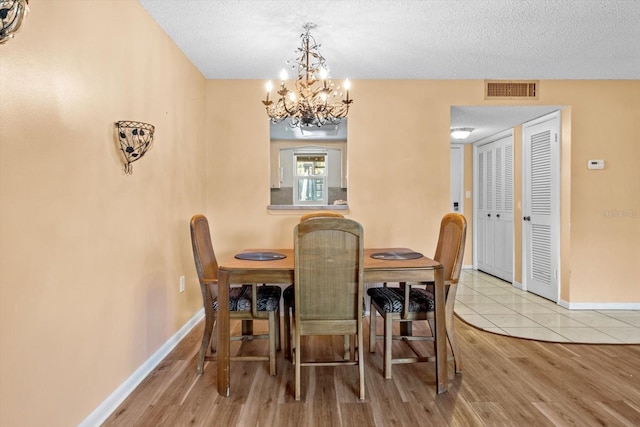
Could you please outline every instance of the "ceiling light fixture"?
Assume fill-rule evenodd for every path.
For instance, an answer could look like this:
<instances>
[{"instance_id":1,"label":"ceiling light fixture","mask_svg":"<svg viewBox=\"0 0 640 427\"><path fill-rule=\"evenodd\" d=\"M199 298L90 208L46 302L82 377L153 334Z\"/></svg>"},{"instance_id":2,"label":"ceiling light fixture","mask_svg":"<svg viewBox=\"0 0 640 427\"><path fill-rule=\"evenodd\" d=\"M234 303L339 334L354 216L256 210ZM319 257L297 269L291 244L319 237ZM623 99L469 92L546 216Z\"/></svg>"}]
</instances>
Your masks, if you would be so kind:
<instances>
[{"instance_id":1,"label":"ceiling light fixture","mask_svg":"<svg viewBox=\"0 0 640 427\"><path fill-rule=\"evenodd\" d=\"M289 118L291 127L299 127L322 126L326 124L337 124L347 116L350 104L354 101L349 98L350 81L346 79L341 87L333 84L329 78L329 71L324 58L319 51L320 46L309 32L317 26L312 23L305 23L303 27L305 32L301 34L301 46L298 50L300 56L293 60L287 61L287 65L292 62L291 68L298 74L293 89L289 90L285 85L288 78L288 73L284 68L280 75L281 81L277 100L270 100L270 93L273 88L272 82L268 81L266 85L266 99L262 102L272 123L276 123Z\"/></svg>"},{"instance_id":2,"label":"ceiling light fixture","mask_svg":"<svg viewBox=\"0 0 640 427\"><path fill-rule=\"evenodd\" d=\"M0 44L4 44L9 40L14 37L15 33L19 30L24 19L27 15L29 11L28 0L0 0L0 17L1 21L0 32Z\"/></svg>"},{"instance_id":3,"label":"ceiling light fixture","mask_svg":"<svg viewBox=\"0 0 640 427\"><path fill-rule=\"evenodd\" d=\"M451 136L455 139L460 139L458 140L466 139L471 133L474 129L475 128L452 128L451 131Z\"/></svg>"}]
</instances>

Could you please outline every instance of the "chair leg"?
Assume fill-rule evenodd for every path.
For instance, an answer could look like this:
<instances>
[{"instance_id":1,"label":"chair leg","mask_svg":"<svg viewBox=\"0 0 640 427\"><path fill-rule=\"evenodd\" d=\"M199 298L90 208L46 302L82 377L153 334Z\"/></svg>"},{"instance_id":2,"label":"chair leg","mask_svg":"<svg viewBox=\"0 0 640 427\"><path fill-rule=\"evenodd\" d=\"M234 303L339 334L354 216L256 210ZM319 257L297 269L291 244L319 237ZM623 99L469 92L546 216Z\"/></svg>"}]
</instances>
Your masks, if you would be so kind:
<instances>
[{"instance_id":1,"label":"chair leg","mask_svg":"<svg viewBox=\"0 0 640 427\"><path fill-rule=\"evenodd\" d=\"M285 301L284 306L284 321L283 319L284 327L284 355L286 359L292 360L291 347L291 329L290 320L291 322L290 315L290 307Z\"/></svg>"},{"instance_id":2,"label":"chair leg","mask_svg":"<svg viewBox=\"0 0 640 427\"><path fill-rule=\"evenodd\" d=\"M445 325L448 345L450 346L454 362L455 373L458 374L462 373L462 360L453 324L453 319L451 319L447 316ZM433 335L435 336L435 323L433 320L429 320L429 325ZM435 348L435 340L434 342L434 350Z\"/></svg>"},{"instance_id":3,"label":"chair leg","mask_svg":"<svg viewBox=\"0 0 640 427\"><path fill-rule=\"evenodd\" d=\"M269 311L269 316L268 320L269 326L269 355L270 371L270 375L275 376L276 374L276 335L277 329L275 324L276 322L276 311Z\"/></svg>"},{"instance_id":4,"label":"chair leg","mask_svg":"<svg viewBox=\"0 0 640 427\"><path fill-rule=\"evenodd\" d=\"M215 320L211 317L206 317L205 322L205 327L200 348L198 360L197 365L197 373L202 374L204 370L204 363L206 356L208 347L212 337L212 333L214 329L215 324Z\"/></svg>"},{"instance_id":5,"label":"chair leg","mask_svg":"<svg viewBox=\"0 0 640 427\"><path fill-rule=\"evenodd\" d=\"M393 335L392 324L392 313L385 313L384 318L384 355L383 360L384 366L383 373L385 379L391 379L392 377L391 369L392 365L392 339Z\"/></svg>"},{"instance_id":6,"label":"chair leg","mask_svg":"<svg viewBox=\"0 0 640 427\"><path fill-rule=\"evenodd\" d=\"M359 389L360 399L363 400L365 399L365 391L364 368L364 360L363 337L362 323L360 323L358 335L356 338L357 346L358 367L359 375Z\"/></svg>"},{"instance_id":7,"label":"chair leg","mask_svg":"<svg viewBox=\"0 0 640 427\"><path fill-rule=\"evenodd\" d=\"M210 344L211 353L213 354L216 353L217 343L217 329L218 323L214 320L213 332L212 333Z\"/></svg>"},{"instance_id":8,"label":"chair leg","mask_svg":"<svg viewBox=\"0 0 640 427\"><path fill-rule=\"evenodd\" d=\"M280 310L278 306L275 312L275 330L276 336L275 334L276 344L276 351L280 351L281 349L281 341L280 320Z\"/></svg>"},{"instance_id":9,"label":"chair leg","mask_svg":"<svg viewBox=\"0 0 640 427\"><path fill-rule=\"evenodd\" d=\"M462 359L458 344L454 326L453 313L448 313L445 324L446 324L446 330L448 341L452 351L454 362L454 368L456 374L462 374Z\"/></svg>"},{"instance_id":10,"label":"chair leg","mask_svg":"<svg viewBox=\"0 0 640 427\"><path fill-rule=\"evenodd\" d=\"M376 329L377 309L376 311L371 303L370 305L370 313L369 336L370 334L369 341L369 349L370 353L376 353Z\"/></svg>"},{"instance_id":11,"label":"chair leg","mask_svg":"<svg viewBox=\"0 0 640 427\"><path fill-rule=\"evenodd\" d=\"M453 361L454 367L456 374L462 374L462 356L460 353L460 347L458 347L458 340L456 337L456 331L452 324L450 327L447 322L447 337L449 340L449 344L451 347L451 351L453 354Z\"/></svg>"},{"instance_id":12,"label":"chair leg","mask_svg":"<svg viewBox=\"0 0 640 427\"><path fill-rule=\"evenodd\" d=\"M299 402L300 398L301 379L300 377L301 373L301 369L300 362L301 364L300 339L296 334L294 348L293 350L295 362L294 361L295 383L294 387L295 389L295 400ZM292 327L295 328L295 325Z\"/></svg>"}]
</instances>

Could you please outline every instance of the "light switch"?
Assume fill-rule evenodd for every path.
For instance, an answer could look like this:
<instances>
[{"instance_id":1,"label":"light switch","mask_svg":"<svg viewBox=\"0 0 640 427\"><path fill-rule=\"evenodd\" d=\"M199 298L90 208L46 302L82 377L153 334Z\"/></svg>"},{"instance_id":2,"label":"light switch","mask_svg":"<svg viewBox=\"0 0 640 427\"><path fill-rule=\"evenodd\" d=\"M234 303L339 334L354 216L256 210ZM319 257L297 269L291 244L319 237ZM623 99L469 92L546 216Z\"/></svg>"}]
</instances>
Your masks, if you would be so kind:
<instances>
[{"instance_id":1,"label":"light switch","mask_svg":"<svg viewBox=\"0 0 640 427\"><path fill-rule=\"evenodd\" d=\"M470 199L471 197L471 191L466 191L465 196L466 199Z\"/></svg>"}]
</instances>

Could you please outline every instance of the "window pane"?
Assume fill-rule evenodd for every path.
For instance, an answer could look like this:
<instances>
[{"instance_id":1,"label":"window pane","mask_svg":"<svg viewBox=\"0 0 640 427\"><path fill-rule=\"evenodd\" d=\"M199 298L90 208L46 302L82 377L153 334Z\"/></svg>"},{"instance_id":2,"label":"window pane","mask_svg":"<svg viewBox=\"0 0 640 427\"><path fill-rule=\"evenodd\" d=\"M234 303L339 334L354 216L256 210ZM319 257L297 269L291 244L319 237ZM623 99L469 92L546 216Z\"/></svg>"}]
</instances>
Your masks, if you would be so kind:
<instances>
[{"instance_id":1,"label":"window pane","mask_svg":"<svg viewBox=\"0 0 640 427\"><path fill-rule=\"evenodd\" d=\"M320 178L298 178L298 189L297 200L301 202L308 201L306 202L320 201L324 201L324 179Z\"/></svg>"},{"instance_id":2,"label":"window pane","mask_svg":"<svg viewBox=\"0 0 640 427\"><path fill-rule=\"evenodd\" d=\"M296 155L296 174L299 176L325 176L325 155Z\"/></svg>"}]
</instances>

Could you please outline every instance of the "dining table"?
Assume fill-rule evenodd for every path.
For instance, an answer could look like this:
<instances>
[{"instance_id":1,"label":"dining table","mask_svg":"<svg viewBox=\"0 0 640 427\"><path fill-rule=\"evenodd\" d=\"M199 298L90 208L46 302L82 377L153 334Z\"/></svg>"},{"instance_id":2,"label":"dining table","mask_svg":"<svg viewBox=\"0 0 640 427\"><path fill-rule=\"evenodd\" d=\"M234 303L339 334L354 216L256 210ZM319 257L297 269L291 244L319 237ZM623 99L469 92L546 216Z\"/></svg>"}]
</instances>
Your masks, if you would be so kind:
<instances>
[{"instance_id":1,"label":"dining table","mask_svg":"<svg viewBox=\"0 0 640 427\"><path fill-rule=\"evenodd\" d=\"M218 393L224 397L230 396L230 327L229 304L229 286L235 284L267 283L272 284L292 284L294 280L294 249L246 249L219 264L218 277L218 307L217 320L218 324L217 345L217 373ZM439 262L424 256L406 258L392 255L407 253L422 255L408 248L364 248L364 283L434 282L434 293L436 388L438 395L448 390L448 375L445 318L445 294L443 268ZM379 254L393 254L386 257Z\"/></svg>"}]
</instances>

